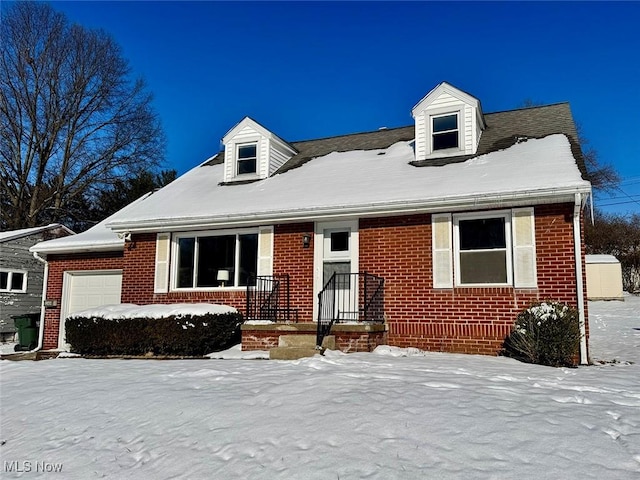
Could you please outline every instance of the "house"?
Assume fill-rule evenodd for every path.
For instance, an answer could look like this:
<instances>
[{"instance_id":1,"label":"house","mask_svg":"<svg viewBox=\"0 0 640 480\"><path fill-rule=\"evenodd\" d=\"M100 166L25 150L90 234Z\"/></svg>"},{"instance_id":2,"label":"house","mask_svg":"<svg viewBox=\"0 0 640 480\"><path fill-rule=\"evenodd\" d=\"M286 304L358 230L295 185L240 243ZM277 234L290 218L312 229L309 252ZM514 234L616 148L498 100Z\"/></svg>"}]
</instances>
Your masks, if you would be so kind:
<instances>
[{"instance_id":1,"label":"house","mask_svg":"<svg viewBox=\"0 0 640 480\"><path fill-rule=\"evenodd\" d=\"M624 300L622 280L622 270L620 261L614 255L598 254L586 255L586 278L587 296L589 300Z\"/></svg>"},{"instance_id":2,"label":"house","mask_svg":"<svg viewBox=\"0 0 640 480\"><path fill-rule=\"evenodd\" d=\"M41 308L43 288L43 280L45 272L45 260L37 259L28 249L36 244L51 239L65 237L74 233L65 226L58 224L51 224L46 226L0 232L0 342L14 341L16 332L12 317L16 315L41 312Z\"/></svg>"},{"instance_id":3,"label":"house","mask_svg":"<svg viewBox=\"0 0 640 480\"><path fill-rule=\"evenodd\" d=\"M132 204L82 235L38 244L33 249L48 259L49 273L47 297L59 306L46 310L44 349L64 347L64 318L77 309L101 302L139 303L210 302L232 305L246 312L248 321L242 328L243 350L276 347L281 336L313 332L334 334L337 347L345 351L369 350L381 343L438 351L491 354L499 352L518 312L537 300L556 299L578 307L582 331L581 362L587 362L588 322L584 281L583 208L591 192L569 105L565 103L484 114L479 99L443 81L412 108L413 125L290 143L247 116L223 136L224 149L165 187Z\"/></svg>"}]
</instances>

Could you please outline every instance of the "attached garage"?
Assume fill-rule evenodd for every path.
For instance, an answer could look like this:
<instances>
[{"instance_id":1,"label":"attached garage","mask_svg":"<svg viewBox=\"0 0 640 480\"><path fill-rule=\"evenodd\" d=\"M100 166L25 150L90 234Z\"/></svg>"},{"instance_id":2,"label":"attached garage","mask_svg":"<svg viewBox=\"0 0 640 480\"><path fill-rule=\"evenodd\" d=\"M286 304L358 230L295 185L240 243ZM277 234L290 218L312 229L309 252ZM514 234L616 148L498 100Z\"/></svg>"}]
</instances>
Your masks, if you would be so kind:
<instances>
[{"instance_id":1,"label":"attached garage","mask_svg":"<svg viewBox=\"0 0 640 480\"><path fill-rule=\"evenodd\" d=\"M586 266L587 296L589 300L624 300L623 296L622 277L621 265L615 256L611 255L598 254L596 255L586 255Z\"/></svg>"},{"instance_id":2,"label":"attached garage","mask_svg":"<svg viewBox=\"0 0 640 480\"><path fill-rule=\"evenodd\" d=\"M118 270L85 271L65 272L63 279L63 292L61 316L62 320L71 314L79 311L104 305L121 303L122 271ZM60 321L59 345L62 349L65 345L65 322Z\"/></svg>"}]
</instances>

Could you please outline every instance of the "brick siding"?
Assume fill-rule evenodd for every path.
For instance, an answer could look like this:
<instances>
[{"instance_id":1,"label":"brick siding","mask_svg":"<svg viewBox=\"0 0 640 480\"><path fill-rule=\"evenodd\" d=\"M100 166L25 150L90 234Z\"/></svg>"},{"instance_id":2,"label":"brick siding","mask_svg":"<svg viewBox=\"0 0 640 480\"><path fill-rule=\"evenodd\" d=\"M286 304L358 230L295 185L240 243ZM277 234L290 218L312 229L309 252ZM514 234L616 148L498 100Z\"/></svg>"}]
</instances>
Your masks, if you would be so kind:
<instances>
[{"instance_id":1,"label":"brick siding","mask_svg":"<svg viewBox=\"0 0 640 480\"><path fill-rule=\"evenodd\" d=\"M343 343L338 342L341 349L369 350L372 344L387 340L390 345L419 347L426 350L496 355L500 351L504 338L510 331L517 313L535 300L553 299L576 305L575 267L573 257L573 204L535 206L535 226L538 289L518 289L510 287L433 289L432 280L431 215L423 214L361 219L359 227L359 269L385 278L385 315L389 331L379 338L345 338ZM123 269L122 302L139 304L162 303L224 303L245 312L245 289L211 292L182 292L154 293L155 234L135 234L122 252L95 254L53 255L49 259L49 280L47 298L61 300L63 271L71 270ZM276 225L274 231L274 274L290 274L291 307L297 309L300 321L313 321L314 223L306 223ZM46 310L44 348L57 348L60 307ZM264 349L278 340L261 333L253 339L243 337L243 349ZM304 234L311 234L311 245L304 249L302 239ZM583 245L583 283L586 277L584 266L584 238Z\"/></svg>"},{"instance_id":2,"label":"brick siding","mask_svg":"<svg viewBox=\"0 0 640 480\"><path fill-rule=\"evenodd\" d=\"M427 350L495 355L500 351L505 337L509 333L518 312L537 300L554 299L576 306L575 264L573 258L573 204L539 206L535 208L535 227L538 285L538 289L518 289L510 287L433 289L432 272L432 239L430 215L426 214L360 220L360 270L385 277L385 313L389 329L388 338L389 344L403 347L412 346Z\"/></svg>"},{"instance_id":3,"label":"brick siding","mask_svg":"<svg viewBox=\"0 0 640 480\"><path fill-rule=\"evenodd\" d=\"M123 261L123 252L103 252L101 253L87 253L56 255L48 255L49 270L46 299L57 301L57 307L45 309L45 316L43 349L58 349L58 342L62 301L63 280L65 271L78 271L122 269Z\"/></svg>"}]
</instances>

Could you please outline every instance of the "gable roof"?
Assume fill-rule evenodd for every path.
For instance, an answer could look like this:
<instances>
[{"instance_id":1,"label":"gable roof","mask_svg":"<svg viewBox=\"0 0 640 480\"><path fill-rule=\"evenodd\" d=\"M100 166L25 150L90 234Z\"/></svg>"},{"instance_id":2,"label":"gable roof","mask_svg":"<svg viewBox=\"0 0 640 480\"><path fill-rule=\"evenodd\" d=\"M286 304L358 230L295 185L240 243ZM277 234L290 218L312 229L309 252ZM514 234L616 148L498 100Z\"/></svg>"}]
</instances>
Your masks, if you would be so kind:
<instances>
[{"instance_id":1,"label":"gable roof","mask_svg":"<svg viewBox=\"0 0 640 480\"><path fill-rule=\"evenodd\" d=\"M45 254L65 253L70 252L77 253L85 251L116 251L123 250L124 246L124 238L106 226L106 223L126 214L132 208L141 201L148 197L151 193L147 193L122 209L85 231L78 234L67 237L63 237L45 241L38 243L29 248L30 251Z\"/></svg>"},{"instance_id":2,"label":"gable roof","mask_svg":"<svg viewBox=\"0 0 640 480\"><path fill-rule=\"evenodd\" d=\"M226 228L352 216L382 215L418 212L454 211L559 202L573 202L575 193L590 193L590 183L583 179L586 173L568 103L552 105L485 114L486 127L481 136L477 155L416 162L413 147L415 127L411 126L288 143L298 152L272 176L252 183L222 184L224 151L205 161L163 188L127 207L102 223L104 231L114 242L115 232L144 232Z\"/></svg>"},{"instance_id":3,"label":"gable roof","mask_svg":"<svg viewBox=\"0 0 640 480\"><path fill-rule=\"evenodd\" d=\"M34 227L22 229L0 232L0 243L43 232L44 231L56 229L60 228L66 233L70 235L74 235L74 232L65 226L61 224L57 223L53 223L46 226Z\"/></svg>"},{"instance_id":4,"label":"gable roof","mask_svg":"<svg viewBox=\"0 0 640 480\"><path fill-rule=\"evenodd\" d=\"M439 166L462 161L509 147L522 138L541 138L553 134L565 134L569 139L572 152L583 179L587 178L586 169L570 107L566 101L562 103L484 114L486 127L481 136L476 154L449 157L412 162L416 166ZM300 166L312 159L334 152L344 152L356 150L370 150L387 148L398 141L409 141L415 139L415 126L411 125L402 127L302 141L289 142L298 152L275 173L279 174ZM224 150L204 163L204 165L214 165L224 162Z\"/></svg>"}]
</instances>

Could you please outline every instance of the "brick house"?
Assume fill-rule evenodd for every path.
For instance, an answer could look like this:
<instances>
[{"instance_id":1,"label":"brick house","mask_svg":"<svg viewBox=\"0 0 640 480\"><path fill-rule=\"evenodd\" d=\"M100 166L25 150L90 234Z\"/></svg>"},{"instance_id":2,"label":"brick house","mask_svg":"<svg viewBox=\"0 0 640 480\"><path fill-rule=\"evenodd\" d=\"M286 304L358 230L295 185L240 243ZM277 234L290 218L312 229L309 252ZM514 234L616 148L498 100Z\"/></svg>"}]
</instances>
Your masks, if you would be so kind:
<instances>
[{"instance_id":1,"label":"brick house","mask_svg":"<svg viewBox=\"0 0 640 480\"><path fill-rule=\"evenodd\" d=\"M223 136L224 149L165 187L139 200L81 235L39 244L33 248L48 259L49 271L47 298L57 306L45 310L44 349L64 347L64 323L60 320L80 309L107 303L225 303L246 312L247 321L242 327L243 349L265 349L277 345L280 334L329 330L343 351L369 350L382 343L438 351L491 354L499 352L518 312L537 299L556 299L578 307L582 327L581 362L587 362L588 327L584 283L583 208L591 192L568 103L485 114L478 99L444 82L429 92L412 110L414 125L300 142L287 142L247 116Z\"/></svg>"}]
</instances>

